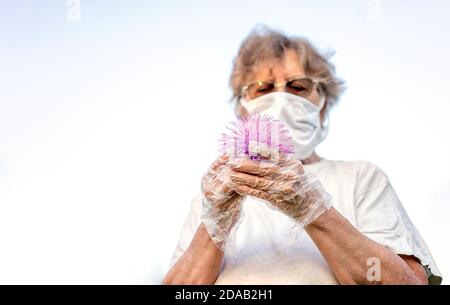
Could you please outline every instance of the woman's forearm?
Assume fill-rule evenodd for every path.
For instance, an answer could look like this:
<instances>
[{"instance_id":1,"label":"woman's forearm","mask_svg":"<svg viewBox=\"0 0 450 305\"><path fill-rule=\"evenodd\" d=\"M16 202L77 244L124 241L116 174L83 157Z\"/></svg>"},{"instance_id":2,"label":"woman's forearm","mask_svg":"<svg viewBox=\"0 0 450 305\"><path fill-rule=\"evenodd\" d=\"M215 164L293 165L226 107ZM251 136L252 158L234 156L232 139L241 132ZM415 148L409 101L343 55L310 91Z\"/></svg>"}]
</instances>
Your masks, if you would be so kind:
<instances>
[{"instance_id":1,"label":"woman's forearm","mask_svg":"<svg viewBox=\"0 0 450 305\"><path fill-rule=\"evenodd\" d=\"M174 265L163 280L163 284L214 284L220 272L223 259L223 252L214 244L202 223L198 228L189 247Z\"/></svg>"},{"instance_id":2,"label":"woman's forearm","mask_svg":"<svg viewBox=\"0 0 450 305\"><path fill-rule=\"evenodd\" d=\"M333 207L330 210L321 215L318 219L307 226L306 230L324 256L338 281L342 284L419 284L423 283L421 278L417 276L405 261L399 256L389 249L373 241L362 234L338 212ZM375 270L381 276L377 279L372 276L374 271L371 267L375 266L379 262L379 270Z\"/></svg>"}]
</instances>

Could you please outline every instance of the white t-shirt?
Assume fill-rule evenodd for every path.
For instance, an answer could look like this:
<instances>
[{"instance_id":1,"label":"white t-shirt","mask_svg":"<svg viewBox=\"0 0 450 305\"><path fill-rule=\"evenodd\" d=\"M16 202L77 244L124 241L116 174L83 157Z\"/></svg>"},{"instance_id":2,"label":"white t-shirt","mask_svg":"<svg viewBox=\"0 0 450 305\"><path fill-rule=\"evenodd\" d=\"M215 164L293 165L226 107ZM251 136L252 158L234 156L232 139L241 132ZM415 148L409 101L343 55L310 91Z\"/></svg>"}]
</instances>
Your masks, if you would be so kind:
<instances>
[{"instance_id":1,"label":"white t-shirt","mask_svg":"<svg viewBox=\"0 0 450 305\"><path fill-rule=\"evenodd\" d=\"M236 232L235 245L231 250L226 250L222 269L215 284L334 284L338 283L327 263L310 237L287 216L268 207L266 202L247 196L244 201L244 216ZM305 170L316 174L325 189L333 197L333 207L354 225L359 231L380 244L388 247L398 254L412 255L418 258L427 271L430 283L441 283L441 275L425 243L409 218L385 174L376 166L364 161L347 162L322 159L321 161L305 166ZM172 259L172 266L188 247L197 228L201 222L201 199L200 194L193 199L189 215L183 226L180 238Z\"/></svg>"}]
</instances>

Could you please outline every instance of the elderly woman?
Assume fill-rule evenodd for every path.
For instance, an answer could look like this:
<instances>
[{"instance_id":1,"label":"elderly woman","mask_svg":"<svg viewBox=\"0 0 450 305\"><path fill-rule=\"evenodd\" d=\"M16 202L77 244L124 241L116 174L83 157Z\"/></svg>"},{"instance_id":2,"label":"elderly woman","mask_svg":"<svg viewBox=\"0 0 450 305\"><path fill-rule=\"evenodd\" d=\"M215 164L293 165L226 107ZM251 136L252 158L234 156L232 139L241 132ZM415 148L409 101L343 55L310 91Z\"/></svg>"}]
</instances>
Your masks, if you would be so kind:
<instances>
[{"instance_id":1,"label":"elderly woman","mask_svg":"<svg viewBox=\"0 0 450 305\"><path fill-rule=\"evenodd\" d=\"M223 155L216 160L202 179L202 192L193 200L190 213L183 227L181 237L173 257L171 268L163 282L167 284L415 284L440 284L441 276L427 247L402 206L387 176L378 168L370 163L361 161L351 162L327 160L317 155L315 148L327 135L329 110L337 101L342 90L342 82L336 78L333 65L304 38L288 37L281 33L266 28L253 31L244 41L235 60L231 76L231 84L238 117L255 113L267 114L282 122L292 133L295 150L295 158L282 157L268 162L259 162L245 157L233 158Z\"/></svg>"}]
</instances>

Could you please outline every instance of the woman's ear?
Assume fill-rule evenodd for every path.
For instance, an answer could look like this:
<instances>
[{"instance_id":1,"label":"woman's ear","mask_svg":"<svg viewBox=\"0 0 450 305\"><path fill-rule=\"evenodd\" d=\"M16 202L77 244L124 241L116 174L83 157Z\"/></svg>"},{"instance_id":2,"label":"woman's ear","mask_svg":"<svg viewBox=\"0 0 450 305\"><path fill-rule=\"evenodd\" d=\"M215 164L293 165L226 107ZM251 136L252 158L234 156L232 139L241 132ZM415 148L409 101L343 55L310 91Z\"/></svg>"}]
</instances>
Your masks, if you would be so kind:
<instances>
[{"instance_id":1,"label":"woman's ear","mask_svg":"<svg viewBox=\"0 0 450 305\"><path fill-rule=\"evenodd\" d=\"M248 113L245 109L241 104L239 99L240 98L236 99L235 109L235 113L238 118L243 117L247 115Z\"/></svg>"},{"instance_id":2,"label":"woman's ear","mask_svg":"<svg viewBox=\"0 0 450 305\"><path fill-rule=\"evenodd\" d=\"M322 126L323 128L324 123L328 110L328 98L326 98L324 104L324 105L321 110L320 113L321 128Z\"/></svg>"}]
</instances>

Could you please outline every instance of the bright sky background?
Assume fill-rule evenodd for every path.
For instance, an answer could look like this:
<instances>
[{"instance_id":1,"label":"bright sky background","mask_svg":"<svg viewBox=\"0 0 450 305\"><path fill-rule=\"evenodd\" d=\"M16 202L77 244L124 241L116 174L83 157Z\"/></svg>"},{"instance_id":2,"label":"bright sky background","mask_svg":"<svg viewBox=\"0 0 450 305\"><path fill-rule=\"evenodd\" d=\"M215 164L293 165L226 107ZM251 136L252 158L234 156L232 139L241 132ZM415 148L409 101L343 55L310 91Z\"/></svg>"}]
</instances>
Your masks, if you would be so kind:
<instances>
[{"instance_id":1,"label":"bright sky background","mask_svg":"<svg viewBox=\"0 0 450 305\"><path fill-rule=\"evenodd\" d=\"M0 1L0 283L159 283L166 271L191 199L199 190L200 177L216 156L218 136L233 115L227 100L230 96L228 81L232 61L242 40L256 24L263 23L291 34L307 36L323 50L335 49L334 61L339 75L346 80L348 89L331 115L331 130L327 140L317 151L327 159L368 160L378 165L388 174L404 205L430 248L447 284L450 273L450 206L450 99L448 94L450 41L450 1L373 0L317 1L117 1L81 0L80 20L66 17L70 9L65 0L29 1Z\"/></svg>"}]
</instances>

